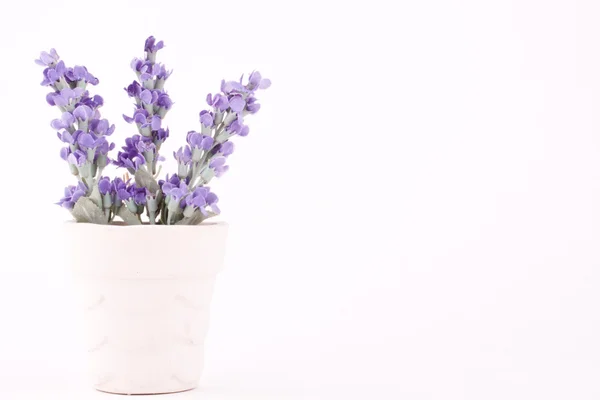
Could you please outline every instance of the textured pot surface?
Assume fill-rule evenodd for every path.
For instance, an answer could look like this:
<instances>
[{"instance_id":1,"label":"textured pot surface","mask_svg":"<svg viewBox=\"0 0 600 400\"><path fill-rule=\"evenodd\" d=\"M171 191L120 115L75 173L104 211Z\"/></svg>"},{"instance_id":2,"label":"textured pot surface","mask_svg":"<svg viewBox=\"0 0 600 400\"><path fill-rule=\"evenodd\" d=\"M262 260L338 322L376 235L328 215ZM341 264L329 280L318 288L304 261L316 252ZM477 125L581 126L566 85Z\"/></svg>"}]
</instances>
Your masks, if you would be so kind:
<instances>
[{"instance_id":1,"label":"textured pot surface","mask_svg":"<svg viewBox=\"0 0 600 400\"><path fill-rule=\"evenodd\" d=\"M209 308L216 275L223 265L227 228L226 222L206 223L196 226L123 226L71 223L65 223L65 238L71 253L69 260L72 264L78 289L81 293L83 312L86 327L90 376L95 388L102 391L124 394L154 394L184 391L196 387L203 371L204 343L209 321Z\"/></svg>"}]
</instances>

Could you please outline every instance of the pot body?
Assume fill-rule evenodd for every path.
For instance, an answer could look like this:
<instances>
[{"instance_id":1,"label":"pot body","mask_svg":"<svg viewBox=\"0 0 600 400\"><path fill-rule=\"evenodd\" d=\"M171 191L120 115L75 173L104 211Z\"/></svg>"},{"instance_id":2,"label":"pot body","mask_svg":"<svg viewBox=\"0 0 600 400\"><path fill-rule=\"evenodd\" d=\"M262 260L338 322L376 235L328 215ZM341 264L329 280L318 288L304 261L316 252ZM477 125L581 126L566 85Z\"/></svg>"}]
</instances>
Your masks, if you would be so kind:
<instances>
[{"instance_id":1,"label":"pot body","mask_svg":"<svg viewBox=\"0 0 600 400\"><path fill-rule=\"evenodd\" d=\"M153 394L185 391L197 386L203 370L204 342L209 322L209 308L216 276L223 264L227 231L226 222L206 223L196 226L123 226L74 223L65 223L66 240L78 290L81 294L81 303L85 328L90 378L95 388L102 391L123 394Z\"/></svg>"}]
</instances>

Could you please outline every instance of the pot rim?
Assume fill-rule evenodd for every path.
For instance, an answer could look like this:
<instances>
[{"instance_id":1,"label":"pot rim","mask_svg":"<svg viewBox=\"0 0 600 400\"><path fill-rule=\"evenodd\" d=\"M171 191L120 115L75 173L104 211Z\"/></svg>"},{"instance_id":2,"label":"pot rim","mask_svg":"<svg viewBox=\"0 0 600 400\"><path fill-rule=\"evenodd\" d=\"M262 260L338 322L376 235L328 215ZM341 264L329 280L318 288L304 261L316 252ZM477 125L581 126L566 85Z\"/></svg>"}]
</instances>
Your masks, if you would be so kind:
<instances>
[{"instance_id":1,"label":"pot rim","mask_svg":"<svg viewBox=\"0 0 600 400\"><path fill-rule=\"evenodd\" d=\"M211 227L227 227L230 225L225 221L215 221L203 222L197 225L165 225L161 224L157 225L152 225L148 223L144 223L139 225L128 225L120 221L116 223L106 224L83 223L72 220L62 222L64 226L73 227L81 225L88 229L104 229L108 228L113 229L163 229L161 230L170 229L207 229Z\"/></svg>"}]
</instances>

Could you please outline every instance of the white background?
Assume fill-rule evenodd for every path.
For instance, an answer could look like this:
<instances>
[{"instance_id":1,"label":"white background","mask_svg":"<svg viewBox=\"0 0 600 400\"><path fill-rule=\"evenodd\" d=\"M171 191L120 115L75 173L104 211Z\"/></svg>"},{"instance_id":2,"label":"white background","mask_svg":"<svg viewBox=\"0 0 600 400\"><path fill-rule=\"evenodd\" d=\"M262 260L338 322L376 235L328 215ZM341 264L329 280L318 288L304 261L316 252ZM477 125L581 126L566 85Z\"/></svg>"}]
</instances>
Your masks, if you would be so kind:
<instances>
[{"instance_id":1,"label":"white background","mask_svg":"<svg viewBox=\"0 0 600 400\"><path fill-rule=\"evenodd\" d=\"M85 386L69 273L59 227L70 215L52 204L73 181L58 153L61 144L48 124L59 112L45 104L40 68L33 63L40 51L55 47L67 64L85 64L101 81L94 91L106 99L103 114L118 126L113 138L120 145L133 129L120 118L133 107L122 88L135 78L128 61L142 54L144 39L151 33L167 43L159 58L175 71L166 86L176 104L166 119L173 135L165 144L166 155L184 143L185 132L200 127L197 118L207 92L217 92L221 78L234 79L257 68L274 83L259 96L264 108L250 120L251 135L238 141L229 173L212 186L221 198L222 217L231 224L226 270L220 277L214 300L202 389L172 397L185 399L546 399L600 399L600 255L597 249L600 237L600 3L593 1L301 1L151 1L79 2L55 0L10 2L0 13L1 163L0 230L0 400L112 398ZM90 247L99 258L107 250L90 240Z\"/></svg>"}]
</instances>

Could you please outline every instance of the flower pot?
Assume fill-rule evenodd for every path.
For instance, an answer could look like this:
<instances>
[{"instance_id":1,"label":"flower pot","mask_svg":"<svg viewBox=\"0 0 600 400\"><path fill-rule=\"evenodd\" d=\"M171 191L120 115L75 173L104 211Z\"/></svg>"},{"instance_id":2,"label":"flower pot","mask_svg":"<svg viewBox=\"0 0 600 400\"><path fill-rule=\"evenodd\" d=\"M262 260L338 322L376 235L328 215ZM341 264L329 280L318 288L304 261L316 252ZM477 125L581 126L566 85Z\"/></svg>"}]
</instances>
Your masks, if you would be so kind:
<instances>
[{"instance_id":1,"label":"flower pot","mask_svg":"<svg viewBox=\"0 0 600 400\"><path fill-rule=\"evenodd\" d=\"M100 225L70 222L65 224L66 241L69 252L67 258L72 264L77 288L81 293L90 376L94 387L101 391L122 394L154 394L184 391L197 387L203 369L204 343L209 321L209 308L216 276L223 264L227 231L227 223L205 223L195 226L134 226Z\"/></svg>"}]
</instances>

